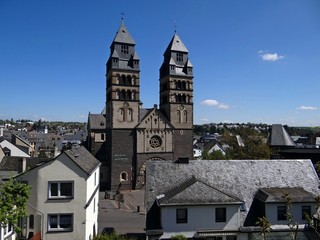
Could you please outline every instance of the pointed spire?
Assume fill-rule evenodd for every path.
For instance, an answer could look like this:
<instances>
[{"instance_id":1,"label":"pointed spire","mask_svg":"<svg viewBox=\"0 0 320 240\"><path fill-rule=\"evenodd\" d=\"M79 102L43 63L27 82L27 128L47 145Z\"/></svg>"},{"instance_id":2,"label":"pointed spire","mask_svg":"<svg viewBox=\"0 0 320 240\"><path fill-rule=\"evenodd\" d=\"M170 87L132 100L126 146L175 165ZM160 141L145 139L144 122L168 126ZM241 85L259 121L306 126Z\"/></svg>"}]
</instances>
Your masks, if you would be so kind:
<instances>
[{"instance_id":1,"label":"pointed spire","mask_svg":"<svg viewBox=\"0 0 320 240\"><path fill-rule=\"evenodd\" d=\"M124 23L123 16L122 19L121 25L113 41L113 42L122 43L131 44L135 45L135 42L131 36Z\"/></svg>"},{"instance_id":2,"label":"pointed spire","mask_svg":"<svg viewBox=\"0 0 320 240\"><path fill-rule=\"evenodd\" d=\"M188 53L188 50L176 32L175 33L166 51L166 52L169 51L173 51L184 52Z\"/></svg>"}]
</instances>

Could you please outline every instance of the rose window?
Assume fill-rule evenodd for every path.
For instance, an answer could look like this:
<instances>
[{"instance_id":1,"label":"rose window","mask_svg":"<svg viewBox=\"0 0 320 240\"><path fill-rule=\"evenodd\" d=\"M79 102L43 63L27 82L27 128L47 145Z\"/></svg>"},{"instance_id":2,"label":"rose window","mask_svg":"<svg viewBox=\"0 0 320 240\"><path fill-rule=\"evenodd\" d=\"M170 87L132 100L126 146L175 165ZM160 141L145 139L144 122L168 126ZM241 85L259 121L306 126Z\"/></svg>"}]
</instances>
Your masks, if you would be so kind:
<instances>
[{"instance_id":1,"label":"rose window","mask_svg":"<svg viewBox=\"0 0 320 240\"><path fill-rule=\"evenodd\" d=\"M161 146L162 145L162 141L160 137L158 136L153 136L151 137L149 142L151 147L153 148L157 148Z\"/></svg>"}]
</instances>

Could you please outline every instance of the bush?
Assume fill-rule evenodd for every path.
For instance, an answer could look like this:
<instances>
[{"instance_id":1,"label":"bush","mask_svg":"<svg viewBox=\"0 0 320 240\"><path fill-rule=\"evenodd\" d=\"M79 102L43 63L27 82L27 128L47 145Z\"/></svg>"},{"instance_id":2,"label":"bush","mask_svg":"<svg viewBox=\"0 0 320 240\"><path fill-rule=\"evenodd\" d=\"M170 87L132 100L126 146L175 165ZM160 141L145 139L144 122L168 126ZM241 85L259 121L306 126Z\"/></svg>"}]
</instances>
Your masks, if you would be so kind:
<instances>
[{"instance_id":1,"label":"bush","mask_svg":"<svg viewBox=\"0 0 320 240\"><path fill-rule=\"evenodd\" d=\"M187 240L187 237L181 234L179 234L171 236L171 240Z\"/></svg>"}]
</instances>

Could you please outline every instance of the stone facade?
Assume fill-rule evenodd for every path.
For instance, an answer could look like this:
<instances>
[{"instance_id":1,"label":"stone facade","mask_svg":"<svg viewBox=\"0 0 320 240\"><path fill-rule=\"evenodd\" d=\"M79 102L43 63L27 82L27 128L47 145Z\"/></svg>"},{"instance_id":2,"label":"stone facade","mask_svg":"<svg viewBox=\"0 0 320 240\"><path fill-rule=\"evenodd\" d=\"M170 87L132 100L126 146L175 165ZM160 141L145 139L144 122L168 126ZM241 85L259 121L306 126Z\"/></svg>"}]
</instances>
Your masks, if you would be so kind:
<instances>
[{"instance_id":1,"label":"stone facade","mask_svg":"<svg viewBox=\"0 0 320 240\"><path fill-rule=\"evenodd\" d=\"M188 51L177 34L175 33L164 54L164 60L160 70L160 92L159 96L160 102L159 109L156 105L149 109L142 108L142 104L140 100L140 60L135 50L135 42L122 21L121 25L110 47L110 55L107 62L106 79L106 108L102 114L106 121L105 134L105 145L97 141L97 146L92 148L96 153L99 147L104 147L105 156L97 158L102 162L101 171L102 175L101 184L102 188L116 190L120 185L122 189L133 189L143 187L145 182L145 164L147 160L177 160L182 157L192 159L193 155L192 146L193 120L193 67L188 56ZM95 142L91 140L91 147Z\"/></svg>"}]
</instances>

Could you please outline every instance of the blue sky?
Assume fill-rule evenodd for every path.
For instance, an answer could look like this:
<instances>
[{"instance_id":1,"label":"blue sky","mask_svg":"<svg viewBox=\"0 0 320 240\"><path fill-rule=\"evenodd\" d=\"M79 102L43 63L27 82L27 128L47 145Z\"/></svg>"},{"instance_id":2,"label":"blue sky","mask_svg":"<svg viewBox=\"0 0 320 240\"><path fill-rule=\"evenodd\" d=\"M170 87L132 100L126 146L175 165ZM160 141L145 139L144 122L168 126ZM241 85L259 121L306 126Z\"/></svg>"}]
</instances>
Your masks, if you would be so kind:
<instances>
[{"instance_id":1,"label":"blue sky","mask_svg":"<svg viewBox=\"0 0 320 240\"><path fill-rule=\"evenodd\" d=\"M0 119L23 119L57 121L55 120L85 122L89 113L100 113L105 103L105 64L109 56L109 47L121 23L121 15L123 11L125 24L136 43L136 49L141 61L141 92L140 97L144 107L149 108L158 103L159 81L159 71L163 58L163 54L173 35L175 29L189 51L189 56L194 68L194 124L227 122L244 123L278 123L293 126L320 126L320 0L166 0L160 1L142 0L138 1L126 0L66 0L62 1L36 0L0 0L0 7Z\"/></svg>"}]
</instances>

